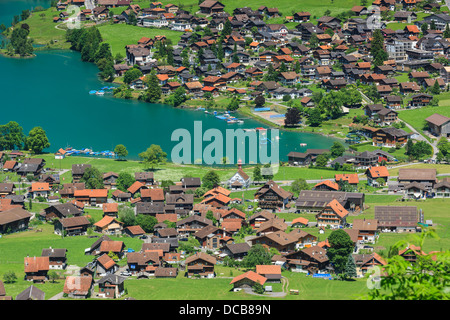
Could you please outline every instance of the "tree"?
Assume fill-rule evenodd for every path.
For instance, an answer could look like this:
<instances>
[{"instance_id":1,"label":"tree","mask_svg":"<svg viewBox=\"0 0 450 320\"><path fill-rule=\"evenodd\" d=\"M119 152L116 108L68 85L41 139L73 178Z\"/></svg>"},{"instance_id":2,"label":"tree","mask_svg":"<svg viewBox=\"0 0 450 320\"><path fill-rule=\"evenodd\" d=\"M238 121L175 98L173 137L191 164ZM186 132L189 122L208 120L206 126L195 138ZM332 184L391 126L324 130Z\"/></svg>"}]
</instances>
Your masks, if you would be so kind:
<instances>
[{"instance_id":1,"label":"tree","mask_svg":"<svg viewBox=\"0 0 450 320\"><path fill-rule=\"evenodd\" d=\"M387 264L383 266L383 274L381 277L380 286L372 288L364 298L374 300L448 300L449 296L448 292L450 252L447 250L431 254L417 255L417 259L414 264L397 254L387 258ZM413 236L411 243L422 248L426 239L431 238L439 239L435 230L426 228L418 235ZM396 247L401 248L405 248L409 247L410 243L402 241L397 243Z\"/></svg>"},{"instance_id":2,"label":"tree","mask_svg":"<svg viewBox=\"0 0 450 320\"><path fill-rule=\"evenodd\" d=\"M434 95L438 95L441 91L441 89L437 80L437 78L434 82L433 86L430 89L430 93Z\"/></svg>"},{"instance_id":3,"label":"tree","mask_svg":"<svg viewBox=\"0 0 450 320\"><path fill-rule=\"evenodd\" d=\"M261 95L259 95L255 98L254 103L255 101L255 106L259 107L264 106L265 102L265 98Z\"/></svg>"},{"instance_id":4,"label":"tree","mask_svg":"<svg viewBox=\"0 0 450 320\"><path fill-rule=\"evenodd\" d=\"M153 171L155 165L162 164L166 162L167 160L167 153L164 152L159 145L152 144L147 150L143 152L138 155L142 160L144 164L147 168L152 168Z\"/></svg>"},{"instance_id":5,"label":"tree","mask_svg":"<svg viewBox=\"0 0 450 320\"><path fill-rule=\"evenodd\" d=\"M309 190L310 188L308 184L305 179L301 178L297 178L299 179L294 180L291 185L291 191L297 194L301 191L304 190Z\"/></svg>"},{"instance_id":6,"label":"tree","mask_svg":"<svg viewBox=\"0 0 450 320\"><path fill-rule=\"evenodd\" d=\"M345 152L345 148L340 142L336 141L335 141L330 149L331 155L334 158L336 158L340 156Z\"/></svg>"},{"instance_id":7,"label":"tree","mask_svg":"<svg viewBox=\"0 0 450 320\"><path fill-rule=\"evenodd\" d=\"M80 182L84 182L86 187L86 189L101 189L104 187L103 180L103 175L98 169L94 167L89 167L91 168L86 168L86 169L83 175L80 180Z\"/></svg>"},{"instance_id":8,"label":"tree","mask_svg":"<svg viewBox=\"0 0 450 320\"><path fill-rule=\"evenodd\" d=\"M210 170L203 176L202 181L202 186L208 189L209 190L219 185L220 185L220 178L216 171L212 170Z\"/></svg>"},{"instance_id":9,"label":"tree","mask_svg":"<svg viewBox=\"0 0 450 320\"><path fill-rule=\"evenodd\" d=\"M114 149L115 154L119 157L120 160L125 160L125 158L128 154L128 152L126 148L123 144L118 144Z\"/></svg>"},{"instance_id":10,"label":"tree","mask_svg":"<svg viewBox=\"0 0 450 320\"><path fill-rule=\"evenodd\" d=\"M147 84L148 88L145 93L144 96L144 100L147 102L154 103L160 100L162 94L161 89L159 85L158 79L155 73L151 73L149 77L148 78Z\"/></svg>"},{"instance_id":11,"label":"tree","mask_svg":"<svg viewBox=\"0 0 450 320\"><path fill-rule=\"evenodd\" d=\"M342 273L345 271L345 267L347 263L348 257L351 253L354 247L353 241L351 239L348 233L341 229L339 229L332 232L328 238L329 243L330 247L327 251L327 255L330 261L334 267L336 274Z\"/></svg>"},{"instance_id":12,"label":"tree","mask_svg":"<svg viewBox=\"0 0 450 320\"><path fill-rule=\"evenodd\" d=\"M256 181L262 181L263 179L263 178L261 174L261 165L259 164L257 164L254 169L253 172L253 180Z\"/></svg>"},{"instance_id":13,"label":"tree","mask_svg":"<svg viewBox=\"0 0 450 320\"><path fill-rule=\"evenodd\" d=\"M234 111L238 109L239 109L239 100L235 97L233 97L231 101L227 107L227 110L230 111Z\"/></svg>"},{"instance_id":14,"label":"tree","mask_svg":"<svg viewBox=\"0 0 450 320\"><path fill-rule=\"evenodd\" d=\"M118 189L124 192L127 192L127 189L135 182L135 178L129 173L125 172L120 172L116 181L116 185Z\"/></svg>"},{"instance_id":15,"label":"tree","mask_svg":"<svg viewBox=\"0 0 450 320\"><path fill-rule=\"evenodd\" d=\"M125 72L123 80L124 83L129 84L133 81L140 78L144 74L142 74L141 70L140 70L136 68L131 68Z\"/></svg>"},{"instance_id":16,"label":"tree","mask_svg":"<svg viewBox=\"0 0 450 320\"><path fill-rule=\"evenodd\" d=\"M248 252L247 256L244 257L241 265L246 268L253 268L257 265L270 265L271 263L271 256L268 250L260 244L254 244L256 245L252 246Z\"/></svg>"},{"instance_id":17,"label":"tree","mask_svg":"<svg viewBox=\"0 0 450 320\"><path fill-rule=\"evenodd\" d=\"M143 230L147 233L152 233L154 230L154 226L158 223L158 219L157 221L156 217L144 214L138 214L136 217L136 223L140 226L141 226Z\"/></svg>"},{"instance_id":18,"label":"tree","mask_svg":"<svg viewBox=\"0 0 450 320\"><path fill-rule=\"evenodd\" d=\"M134 209L130 207L125 205L121 205L120 207L119 205L118 217L119 221L123 222L124 223L124 227L137 225L136 224L136 217L134 211Z\"/></svg>"},{"instance_id":19,"label":"tree","mask_svg":"<svg viewBox=\"0 0 450 320\"><path fill-rule=\"evenodd\" d=\"M356 268L356 264L352 254L349 254L345 268L344 275L345 279L356 278L357 276Z\"/></svg>"},{"instance_id":20,"label":"tree","mask_svg":"<svg viewBox=\"0 0 450 320\"><path fill-rule=\"evenodd\" d=\"M13 283L17 281L17 277L14 271L8 271L4 273L3 278L4 282L10 284L8 283Z\"/></svg>"},{"instance_id":21,"label":"tree","mask_svg":"<svg viewBox=\"0 0 450 320\"><path fill-rule=\"evenodd\" d=\"M26 146L27 148L32 150L33 153L39 154L41 153L43 149L50 147L50 144L45 131L44 129L38 126L30 130L29 135L26 139Z\"/></svg>"},{"instance_id":22,"label":"tree","mask_svg":"<svg viewBox=\"0 0 450 320\"><path fill-rule=\"evenodd\" d=\"M285 126L294 126L298 124L301 120L301 114L298 108L294 107L290 107L292 108L288 108L286 113L285 114Z\"/></svg>"},{"instance_id":23,"label":"tree","mask_svg":"<svg viewBox=\"0 0 450 320\"><path fill-rule=\"evenodd\" d=\"M317 156L316 161L316 166L319 167L326 167L327 164L329 159L325 154L319 154L321 155Z\"/></svg>"},{"instance_id":24,"label":"tree","mask_svg":"<svg viewBox=\"0 0 450 320\"><path fill-rule=\"evenodd\" d=\"M373 32L373 36L371 44L371 54L373 58L373 62L374 66L378 66L383 65L383 62L388 59L388 54L385 49L384 46L384 37L380 29L377 29Z\"/></svg>"},{"instance_id":25,"label":"tree","mask_svg":"<svg viewBox=\"0 0 450 320\"><path fill-rule=\"evenodd\" d=\"M264 165L262 170L261 171L262 175L265 180L269 180L273 179L273 171L271 166L270 163L268 163Z\"/></svg>"},{"instance_id":26,"label":"tree","mask_svg":"<svg viewBox=\"0 0 450 320\"><path fill-rule=\"evenodd\" d=\"M57 278L58 280L59 276L56 272L57 271L51 270L48 272L48 276L52 283L54 283Z\"/></svg>"},{"instance_id":27,"label":"tree","mask_svg":"<svg viewBox=\"0 0 450 320\"><path fill-rule=\"evenodd\" d=\"M322 117L319 109L315 108L309 112L309 114L308 121L311 127L317 127L321 125L322 121Z\"/></svg>"},{"instance_id":28,"label":"tree","mask_svg":"<svg viewBox=\"0 0 450 320\"><path fill-rule=\"evenodd\" d=\"M15 121L11 121L4 125L0 125L0 150L8 150L21 149L25 141L25 136L23 132L23 128Z\"/></svg>"}]
</instances>

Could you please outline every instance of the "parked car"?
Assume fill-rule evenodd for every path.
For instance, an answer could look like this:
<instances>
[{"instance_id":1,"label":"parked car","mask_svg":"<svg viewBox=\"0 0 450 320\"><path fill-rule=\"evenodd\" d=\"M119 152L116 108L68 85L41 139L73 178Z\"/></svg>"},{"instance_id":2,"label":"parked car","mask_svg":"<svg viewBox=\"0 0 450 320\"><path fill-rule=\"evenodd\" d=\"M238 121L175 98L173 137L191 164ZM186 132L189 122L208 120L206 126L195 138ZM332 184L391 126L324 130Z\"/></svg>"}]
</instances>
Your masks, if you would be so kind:
<instances>
[{"instance_id":1,"label":"parked car","mask_svg":"<svg viewBox=\"0 0 450 320\"><path fill-rule=\"evenodd\" d=\"M131 272L127 271L124 271L120 273L120 275L125 276L131 276L132 275Z\"/></svg>"}]
</instances>

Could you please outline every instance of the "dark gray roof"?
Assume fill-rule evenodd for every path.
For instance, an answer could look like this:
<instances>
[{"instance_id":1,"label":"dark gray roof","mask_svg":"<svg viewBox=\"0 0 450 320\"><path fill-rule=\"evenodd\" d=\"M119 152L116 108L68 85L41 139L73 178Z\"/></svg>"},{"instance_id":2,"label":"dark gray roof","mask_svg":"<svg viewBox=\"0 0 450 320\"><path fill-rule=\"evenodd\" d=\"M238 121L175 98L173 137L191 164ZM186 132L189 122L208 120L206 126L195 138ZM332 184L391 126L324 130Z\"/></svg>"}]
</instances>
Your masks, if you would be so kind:
<instances>
[{"instance_id":1,"label":"dark gray roof","mask_svg":"<svg viewBox=\"0 0 450 320\"><path fill-rule=\"evenodd\" d=\"M44 300L45 298L45 292L32 285L17 295L15 300Z\"/></svg>"}]
</instances>

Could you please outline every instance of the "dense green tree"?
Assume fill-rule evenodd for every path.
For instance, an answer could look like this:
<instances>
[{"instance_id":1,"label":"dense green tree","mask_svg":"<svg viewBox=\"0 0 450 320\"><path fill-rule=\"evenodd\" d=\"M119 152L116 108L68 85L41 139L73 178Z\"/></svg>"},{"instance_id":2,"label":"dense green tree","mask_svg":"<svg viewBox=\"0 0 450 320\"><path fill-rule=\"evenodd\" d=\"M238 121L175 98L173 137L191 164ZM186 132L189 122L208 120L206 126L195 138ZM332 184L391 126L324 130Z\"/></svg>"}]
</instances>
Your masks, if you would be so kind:
<instances>
[{"instance_id":1,"label":"dense green tree","mask_svg":"<svg viewBox=\"0 0 450 320\"><path fill-rule=\"evenodd\" d=\"M23 132L23 128L15 121L11 121L4 125L0 125L0 150L7 150L22 149L23 145L25 141L25 136Z\"/></svg>"},{"instance_id":2,"label":"dense green tree","mask_svg":"<svg viewBox=\"0 0 450 320\"><path fill-rule=\"evenodd\" d=\"M208 189L209 190L219 185L220 185L220 178L216 171L212 170L210 170L203 176L202 181L202 186Z\"/></svg>"},{"instance_id":3,"label":"dense green tree","mask_svg":"<svg viewBox=\"0 0 450 320\"><path fill-rule=\"evenodd\" d=\"M260 107L264 106L265 103L265 99L263 95L259 95L255 98L254 102L256 107Z\"/></svg>"},{"instance_id":4,"label":"dense green tree","mask_svg":"<svg viewBox=\"0 0 450 320\"><path fill-rule=\"evenodd\" d=\"M331 147L330 149L331 155L334 158L336 158L340 156L345 152L345 148L340 142L336 141L335 141Z\"/></svg>"},{"instance_id":5,"label":"dense green tree","mask_svg":"<svg viewBox=\"0 0 450 320\"><path fill-rule=\"evenodd\" d=\"M86 189L100 189L104 188L103 179L103 174L95 167L89 167L91 168L86 168L86 169L83 175L80 180L80 182L84 182L86 186Z\"/></svg>"},{"instance_id":6,"label":"dense green tree","mask_svg":"<svg viewBox=\"0 0 450 320\"><path fill-rule=\"evenodd\" d=\"M43 149L50 147L50 144L45 131L44 129L38 126L31 129L27 138L26 139L26 147L31 150L35 153L37 154L41 153Z\"/></svg>"},{"instance_id":7,"label":"dense green tree","mask_svg":"<svg viewBox=\"0 0 450 320\"><path fill-rule=\"evenodd\" d=\"M136 223L140 226L141 226L143 230L147 233L151 233L154 231L154 227L158 222L158 220L153 216L145 214L138 214L136 217Z\"/></svg>"},{"instance_id":8,"label":"dense green tree","mask_svg":"<svg viewBox=\"0 0 450 320\"><path fill-rule=\"evenodd\" d=\"M308 184L305 179L301 178L298 178L291 183L291 191L297 194L301 191L304 190L309 190L310 188Z\"/></svg>"},{"instance_id":9,"label":"dense green tree","mask_svg":"<svg viewBox=\"0 0 450 320\"><path fill-rule=\"evenodd\" d=\"M131 68L125 72L123 82L127 84L129 84L133 81L140 78L144 74L142 74L141 70L140 70L136 68Z\"/></svg>"},{"instance_id":10,"label":"dense green tree","mask_svg":"<svg viewBox=\"0 0 450 320\"><path fill-rule=\"evenodd\" d=\"M120 160L124 160L125 158L128 154L128 152L126 148L123 144L118 144L114 149L115 154L117 155Z\"/></svg>"},{"instance_id":11,"label":"dense green tree","mask_svg":"<svg viewBox=\"0 0 450 320\"><path fill-rule=\"evenodd\" d=\"M294 107L290 107L292 108L288 108L285 114L285 120L284 122L285 126L289 127L290 126L294 126L298 125L301 120L301 114L298 108Z\"/></svg>"},{"instance_id":12,"label":"dense green tree","mask_svg":"<svg viewBox=\"0 0 450 320\"><path fill-rule=\"evenodd\" d=\"M159 145L152 144L147 150L141 153L139 153L139 159L140 157L144 164L145 168L150 168L153 170L156 165L160 164L164 164L167 160L167 153L164 152Z\"/></svg>"},{"instance_id":13,"label":"dense green tree","mask_svg":"<svg viewBox=\"0 0 450 320\"><path fill-rule=\"evenodd\" d=\"M433 86L430 89L430 93L434 95L438 95L441 91L441 89L437 80L437 78L434 82Z\"/></svg>"},{"instance_id":14,"label":"dense green tree","mask_svg":"<svg viewBox=\"0 0 450 320\"><path fill-rule=\"evenodd\" d=\"M373 35L371 43L371 54L373 58L373 64L374 66L378 66L383 65L383 62L387 60L388 56L388 54L385 49L384 46L384 37L380 29L376 29L373 33Z\"/></svg>"},{"instance_id":15,"label":"dense green tree","mask_svg":"<svg viewBox=\"0 0 450 320\"><path fill-rule=\"evenodd\" d=\"M316 161L316 166L319 167L326 167L327 164L329 159L325 154L319 154L321 155L317 156Z\"/></svg>"},{"instance_id":16,"label":"dense green tree","mask_svg":"<svg viewBox=\"0 0 450 320\"><path fill-rule=\"evenodd\" d=\"M29 36L29 32L30 31L25 28L14 28L12 32L10 40L10 44L11 44L15 54L17 54L21 56L28 56L32 54L33 50L32 39L27 36Z\"/></svg>"},{"instance_id":17,"label":"dense green tree","mask_svg":"<svg viewBox=\"0 0 450 320\"><path fill-rule=\"evenodd\" d=\"M311 127L317 127L321 125L322 121L322 117L319 109L315 108L309 112L308 122Z\"/></svg>"},{"instance_id":18,"label":"dense green tree","mask_svg":"<svg viewBox=\"0 0 450 320\"><path fill-rule=\"evenodd\" d=\"M136 218L134 210L132 207L125 205L120 205L118 211L118 220L124 223L124 227L137 225L136 224Z\"/></svg>"},{"instance_id":19,"label":"dense green tree","mask_svg":"<svg viewBox=\"0 0 450 320\"><path fill-rule=\"evenodd\" d=\"M344 273L345 267L347 263L348 257L351 253L353 251L354 245L348 233L341 229L339 229L331 232L330 236L328 237L328 241L331 247L327 249L327 255L334 268L336 274Z\"/></svg>"},{"instance_id":20,"label":"dense green tree","mask_svg":"<svg viewBox=\"0 0 450 320\"><path fill-rule=\"evenodd\" d=\"M261 174L261 166L262 165L258 164L254 167L253 174L253 181L261 181L263 180L263 176Z\"/></svg>"},{"instance_id":21,"label":"dense green tree","mask_svg":"<svg viewBox=\"0 0 450 320\"><path fill-rule=\"evenodd\" d=\"M228 111L234 111L239 109L239 99L235 97L234 96L228 105L227 108Z\"/></svg>"},{"instance_id":22,"label":"dense green tree","mask_svg":"<svg viewBox=\"0 0 450 320\"><path fill-rule=\"evenodd\" d=\"M268 265L272 264L271 260L271 256L268 250L260 244L255 244L257 245L252 246L247 254L242 261L242 266L246 268L253 268L257 265Z\"/></svg>"},{"instance_id":23,"label":"dense green tree","mask_svg":"<svg viewBox=\"0 0 450 320\"><path fill-rule=\"evenodd\" d=\"M347 279L356 278L357 276L356 268L356 264L352 254L349 254L345 268L344 274L344 278Z\"/></svg>"},{"instance_id":24,"label":"dense green tree","mask_svg":"<svg viewBox=\"0 0 450 320\"><path fill-rule=\"evenodd\" d=\"M125 172L120 172L116 181L116 185L118 189L122 191L127 192L127 189L135 182L135 178L129 173Z\"/></svg>"},{"instance_id":25,"label":"dense green tree","mask_svg":"<svg viewBox=\"0 0 450 320\"><path fill-rule=\"evenodd\" d=\"M184 87L179 87L171 94L170 95L164 102L175 107L177 107L179 106L187 100L186 91Z\"/></svg>"},{"instance_id":26,"label":"dense green tree","mask_svg":"<svg viewBox=\"0 0 450 320\"><path fill-rule=\"evenodd\" d=\"M161 97L162 94L157 77L155 73L151 73L148 77L147 85L148 87L144 95L144 99L146 102L155 103L159 101Z\"/></svg>"}]
</instances>

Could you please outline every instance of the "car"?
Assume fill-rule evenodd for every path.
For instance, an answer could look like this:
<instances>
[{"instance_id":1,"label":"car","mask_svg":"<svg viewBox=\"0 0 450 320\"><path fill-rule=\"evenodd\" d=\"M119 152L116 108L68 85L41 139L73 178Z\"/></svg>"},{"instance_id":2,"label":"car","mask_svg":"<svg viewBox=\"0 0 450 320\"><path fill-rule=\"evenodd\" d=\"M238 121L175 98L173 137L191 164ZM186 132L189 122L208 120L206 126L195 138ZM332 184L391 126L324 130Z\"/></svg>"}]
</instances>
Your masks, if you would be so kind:
<instances>
[{"instance_id":1,"label":"car","mask_svg":"<svg viewBox=\"0 0 450 320\"><path fill-rule=\"evenodd\" d=\"M248 210L250 210L254 208L252 207L254 206L250 205L248 206Z\"/></svg>"},{"instance_id":2,"label":"car","mask_svg":"<svg viewBox=\"0 0 450 320\"><path fill-rule=\"evenodd\" d=\"M147 239L147 236L145 235L143 235L139 238L142 239Z\"/></svg>"},{"instance_id":3,"label":"car","mask_svg":"<svg viewBox=\"0 0 450 320\"><path fill-rule=\"evenodd\" d=\"M128 271L124 271L120 273L120 275L125 276L131 276L132 274Z\"/></svg>"}]
</instances>

